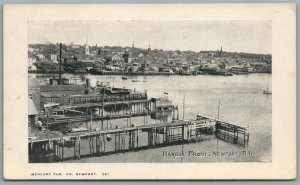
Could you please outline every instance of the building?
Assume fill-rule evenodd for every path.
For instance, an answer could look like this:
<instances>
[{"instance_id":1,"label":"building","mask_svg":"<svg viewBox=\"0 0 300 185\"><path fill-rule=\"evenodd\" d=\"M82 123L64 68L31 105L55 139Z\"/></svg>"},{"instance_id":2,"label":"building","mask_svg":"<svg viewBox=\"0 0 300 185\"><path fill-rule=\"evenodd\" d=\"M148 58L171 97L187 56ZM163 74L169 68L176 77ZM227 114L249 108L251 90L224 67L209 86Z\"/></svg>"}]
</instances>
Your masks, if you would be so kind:
<instances>
[{"instance_id":1,"label":"building","mask_svg":"<svg viewBox=\"0 0 300 185\"><path fill-rule=\"evenodd\" d=\"M242 71L245 72L246 72L250 73L254 71L253 67L252 67L247 66L243 67Z\"/></svg>"},{"instance_id":2,"label":"building","mask_svg":"<svg viewBox=\"0 0 300 185\"><path fill-rule=\"evenodd\" d=\"M78 45L72 45L71 48L74 49L79 49L81 47Z\"/></svg>"},{"instance_id":3,"label":"building","mask_svg":"<svg viewBox=\"0 0 300 185\"><path fill-rule=\"evenodd\" d=\"M121 59L121 58L118 54L114 54L111 58L112 62L115 62L113 63L120 61Z\"/></svg>"},{"instance_id":4,"label":"building","mask_svg":"<svg viewBox=\"0 0 300 185\"><path fill-rule=\"evenodd\" d=\"M219 64L211 64L207 63L209 64L203 64L200 70L205 73L208 74L216 74L217 70L218 70L220 69L218 65Z\"/></svg>"},{"instance_id":5,"label":"building","mask_svg":"<svg viewBox=\"0 0 300 185\"><path fill-rule=\"evenodd\" d=\"M50 56L50 60L54 63L58 63L57 56L56 54L51 54Z\"/></svg>"},{"instance_id":6,"label":"building","mask_svg":"<svg viewBox=\"0 0 300 185\"><path fill-rule=\"evenodd\" d=\"M38 122L38 117L39 113L36 107L36 106L31 98L28 98L28 124L29 132L30 134L33 127L34 129L35 123L37 120Z\"/></svg>"},{"instance_id":7,"label":"building","mask_svg":"<svg viewBox=\"0 0 300 185\"><path fill-rule=\"evenodd\" d=\"M45 59L45 56L42 54L38 54L36 55L39 59L39 60L43 61L41 60Z\"/></svg>"},{"instance_id":8,"label":"building","mask_svg":"<svg viewBox=\"0 0 300 185\"><path fill-rule=\"evenodd\" d=\"M61 98L66 96L77 95L84 95L86 91L86 89L84 85L77 85L73 84L67 85L55 85L57 84L57 80L52 80L52 82L50 82L54 85L44 85L40 86L40 108L43 109L45 104L50 103L64 103L62 102L61 102Z\"/></svg>"},{"instance_id":9,"label":"building","mask_svg":"<svg viewBox=\"0 0 300 185\"><path fill-rule=\"evenodd\" d=\"M129 56L130 56L129 52L125 51L127 52L124 52L124 54L122 56L124 60L125 63L129 63L130 61L129 60Z\"/></svg>"},{"instance_id":10,"label":"building","mask_svg":"<svg viewBox=\"0 0 300 185\"><path fill-rule=\"evenodd\" d=\"M33 66L37 61L36 58L33 57L29 57L28 60L28 64L29 66Z\"/></svg>"},{"instance_id":11,"label":"building","mask_svg":"<svg viewBox=\"0 0 300 185\"><path fill-rule=\"evenodd\" d=\"M28 82L28 96L31 102L32 101L34 105L34 106L37 110L38 114L40 111L40 83L37 78L33 77L29 77Z\"/></svg>"},{"instance_id":12,"label":"building","mask_svg":"<svg viewBox=\"0 0 300 185\"><path fill-rule=\"evenodd\" d=\"M35 49L31 47L28 47L28 51L32 53L33 51L34 53Z\"/></svg>"}]
</instances>

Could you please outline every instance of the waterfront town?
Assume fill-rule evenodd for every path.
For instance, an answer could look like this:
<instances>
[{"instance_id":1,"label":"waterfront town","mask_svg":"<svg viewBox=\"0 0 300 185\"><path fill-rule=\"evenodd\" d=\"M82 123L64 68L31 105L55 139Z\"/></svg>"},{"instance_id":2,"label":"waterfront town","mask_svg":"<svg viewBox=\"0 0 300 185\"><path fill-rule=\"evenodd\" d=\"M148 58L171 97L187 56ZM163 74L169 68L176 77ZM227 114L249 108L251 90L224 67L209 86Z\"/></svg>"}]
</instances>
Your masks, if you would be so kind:
<instances>
[{"instance_id":1,"label":"waterfront town","mask_svg":"<svg viewBox=\"0 0 300 185\"><path fill-rule=\"evenodd\" d=\"M237 52L228 52L222 46L214 51L182 51L178 50L170 51L164 50L157 48L151 48L151 44L143 48L136 48L133 41L131 47L110 46L90 45L86 42L86 45L67 44L62 44L63 55L62 60L62 73L80 74L87 73L98 75L197 75L201 74L206 75L218 75L231 76L235 74L262 73L271 73L272 57L270 54L257 54ZM29 73L58 73L59 69L59 44L48 43L46 44L29 44L28 49L28 69Z\"/></svg>"},{"instance_id":2,"label":"waterfront town","mask_svg":"<svg viewBox=\"0 0 300 185\"><path fill-rule=\"evenodd\" d=\"M149 44L147 49L136 48L132 42L132 47L110 47L90 46L86 44L82 46L73 44L67 45L61 44L30 44L28 54L29 65L28 88L28 133L29 162L61 162L65 160L78 160L82 158L97 157L114 154L174 145L194 143L205 140L211 140L213 135L218 139L247 148L249 139L249 126L235 124L219 119L219 102L217 118L201 114L193 114L192 119L184 119L185 103L180 107L171 100L166 91L157 92L163 96L156 97L150 96L146 91L152 87L150 85L143 91L136 91L137 86L125 87L130 77L134 83L140 81L129 75L216 75L229 76L253 73L271 73L272 60L271 55L229 52L224 51L222 47L214 51L166 51L159 49L152 49ZM114 83L93 78L98 75L122 75L123 87L116 87ZM267 89L259 93L265 96L272 95L267 85ZM147 84L147 78L143 78L142 83ZM93 74L87 78L82 76L86 75ZM72 74L66 76L62 74ZM95 83L90 83L96 79Z\"/></svg>"}]
</instances>

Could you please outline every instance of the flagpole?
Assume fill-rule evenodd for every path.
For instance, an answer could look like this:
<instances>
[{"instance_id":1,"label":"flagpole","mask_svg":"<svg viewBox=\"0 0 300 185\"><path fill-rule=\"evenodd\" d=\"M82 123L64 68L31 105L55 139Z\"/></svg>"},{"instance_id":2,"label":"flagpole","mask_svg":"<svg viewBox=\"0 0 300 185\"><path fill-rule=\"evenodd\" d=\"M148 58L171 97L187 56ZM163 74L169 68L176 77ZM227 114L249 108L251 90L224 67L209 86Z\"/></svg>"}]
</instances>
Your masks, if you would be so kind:
<instances>
[{"instance_id":1,"label":"flagpole","mask_svg":"<svg viewBox=\"0 0 300 185\"><path fill-rule=\"evenodd\" d=\"M185 108L185 94L183 97L183 118L184 120Z\"/></svg>"},{"instance_id":2,"label":"flagpole","mask_svg":"<svg viewBox=\"0 0 300 185\"><path fill-rule=\"evenodd\" d=\"M220 105L220 101L219 99L218 108L218 114L217 118L219 119L219 113Z\"/></svg>"},{"instance_id":3,"label":"flagpole","mask_svg":"<svg viewBox=\"0 0 300 185\"><path fill-rule=\"evenodd\" d=\"M219 115L220 111L219 113L220 105L220 100L219 98L218 107L218 114L217 119L219 119ZM218 148L218 137L216 137L216 134L215 136L217 140L217 150Z\"/></svg>"}]
</instances>

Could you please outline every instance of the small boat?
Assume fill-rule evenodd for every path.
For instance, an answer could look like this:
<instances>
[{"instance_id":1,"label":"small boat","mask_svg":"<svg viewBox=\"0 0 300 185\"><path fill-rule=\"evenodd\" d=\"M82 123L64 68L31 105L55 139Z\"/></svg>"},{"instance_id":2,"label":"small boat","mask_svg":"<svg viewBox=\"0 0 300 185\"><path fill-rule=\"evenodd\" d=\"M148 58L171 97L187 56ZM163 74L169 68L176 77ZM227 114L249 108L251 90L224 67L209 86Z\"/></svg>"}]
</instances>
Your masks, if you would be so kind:
<instances>
[{"instance_id":1,"label":"small boat","mask_svg":"<svg viewBox=\"0 0 300 185\"><path fill-rule=\"evenodd\" d=\"M142 82L147 82L147 80L145 76Z\"/></svg>"},{"instance_id":2,"label":"small boat","mask_svg":"<svg viewBox=\"0 0 300 185\"><path fill-rule=\"evenodd\" d=\"M233 76L233 73L229 72L225 72L224 75L225 76Z\"/></svg>"},{"instance_id":3,"label":"small boat","mask_svg":"<svg viewBox=\"0 0 300 185\"><path fill-rule=\"evenodd\" d=\"M87 131L90 131L86 128L82 127L78 128L68 128L60 131L64 134L71 133L89 132Z\"/></svg>"},{"instance_id":4,"label":"small boat","mask_svg":"<svg viewBox=\"0 0 300 185\"><path fill-rule=\"evenodd\" d=\"M132 79L132 82L140 82L140 80L134 79Z\"/></svg>"},{"instance_id":5,"label":"small boat","mask_svg":"<svg viewBox=\"0 0 300 185\"><path fill-rule=\"evenodd\" d=\"M269 89L269 76L268 74L268 78L267 89L265 90L263 90L263 94L267 95L271 95L272 93Z\"/></svg>"},{"instance_id":6,"label":"small boat","mask_svg":"<svg viewBox=\"0 0 300 185\"><path fill-rule=\"evenodd\" d=\"M110 82L101 82L97 81L96 88L98 88L100 93L101 93L105 92L104 93L109 95L122 94L130 94L132 90L130 89L126 89L125 87L121 88L117 88L113 87L110 86Z\"/></svg>"},{"instance_id":7,"label":"small boat","mask_svg":"<svg viewBox=\"0 0 300 185\"><path fill-rule=\"evenodd\" d=\"M128 78L124 76L122 76L122 80L127 80Z\"/></svg>"},{"instance_id":8,"label":"small boat","mask_svg":"<svg viewBox=\"0 0 300 185\"><path fill-rule=\"evenodd\" d=\"M273 93L268 90L263 90L263 94L269 95Z\"/></svg>"},{"instance_id":9,"label":"small boat","mask_svg":"<svg viewBox=\"0 0 300 185\"><path fill-rule=\"evenodd\" d=\"M73 133L81 132L85 132L90 131L88 129L83 127L78 127L80 128L71 128L70 132Z\"/></svg>"},{"instance_id":10,"label":"small boat","mask_svg":"<svg viewBox=\"0 0 300 185\"><path fill-rule=\"evenodd\" d=\"M130 89L126 89L125 87L123 88L114 88L108 87L105 89L105 93L109 95L124 94L129 94L133 91Z\"/></svg>"}]
</instances>

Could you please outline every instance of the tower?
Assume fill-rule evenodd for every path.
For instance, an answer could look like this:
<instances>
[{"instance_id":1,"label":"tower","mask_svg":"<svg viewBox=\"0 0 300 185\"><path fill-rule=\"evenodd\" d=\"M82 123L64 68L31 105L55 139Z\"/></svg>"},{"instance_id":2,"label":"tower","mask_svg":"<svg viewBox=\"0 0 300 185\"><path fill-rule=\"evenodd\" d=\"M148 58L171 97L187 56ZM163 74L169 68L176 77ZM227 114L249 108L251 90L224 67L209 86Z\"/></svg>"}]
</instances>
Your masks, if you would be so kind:
<instances>
[{"instance_id":1,"label":"tower","mask_svg":"<svg viewBox=\"0 0 300 185\"><path fill-rule=\"evenodd\" d=\"M148 50L148 55L150 53L151 49L150 45L149 43Z\"/></svg>"},{"instance_id":2,"label":"tower","mask_svg":"<svg viewBox=\"0 0 300 185\"><path fill-rule=\"evenodd\" d=\"M129 55L130 55L128 51L125 51L122 56L124 58L124 62L127 63L129 63Z\"/></svg>"},{"instance_id":3,"label":"tower","mask_svg":"<svg viewBox=\"0 0 300 185\"><path fill-rule=\"evenodd\" d=\"M89 46L87 42L86 41L85 50L85 55L90 55Z\"/></svg>"},{"instance_id":4,"label":"tower","mask_svg":"<svg viewBox=\"0 0 300 185\"><path fill-rule=\"evenodd\" d=\"M132 48L134 48L134 41L133 39Z\"/></svg>"},{"instance_id":5,"label":"tower","mask_svg":"<svg viewBox=\"0 0 300 185\"><path fill-rule=\"evenodd\" d=\"M222 47L221 45L220 54L219 56L222 57Z\"/></svg>"}]
</instances>

